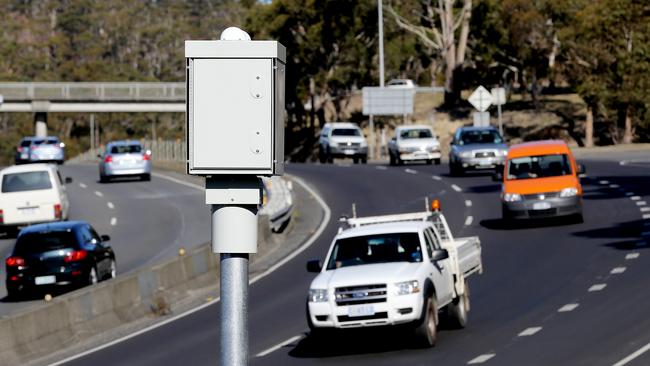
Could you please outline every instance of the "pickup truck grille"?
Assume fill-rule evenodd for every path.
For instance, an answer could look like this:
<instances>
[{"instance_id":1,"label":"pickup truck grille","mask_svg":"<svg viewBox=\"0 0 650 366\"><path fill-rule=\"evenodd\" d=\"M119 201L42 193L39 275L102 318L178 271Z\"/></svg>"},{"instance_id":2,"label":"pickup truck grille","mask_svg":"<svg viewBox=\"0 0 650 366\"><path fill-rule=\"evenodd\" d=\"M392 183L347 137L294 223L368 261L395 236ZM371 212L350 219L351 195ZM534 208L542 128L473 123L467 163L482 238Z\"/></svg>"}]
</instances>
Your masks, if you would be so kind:
<instances>
[{"instance_id":1,"label":"pickup truck grille","mask_svg":"<svg viewBox=\"0 0 650 366\"><path fill-rule=\"evenodd\" d=\"M347 287L340 287L335 289L335 298L338 306L353 305L386 302L387 292L387 288L385 284L374 284L370 285L366 285Z\"/></svg>"},{"instance_id":2,"label":"pickup truck grille","mask_svg":"<svg viewBox=\"0 0 650 366\"><path fill-rule=\"evenodd\" d=\"M475 157L477 158L494 157L495 157L495 153L492 151L480 151L475 153Z\"/></svg>"}]
</instances>

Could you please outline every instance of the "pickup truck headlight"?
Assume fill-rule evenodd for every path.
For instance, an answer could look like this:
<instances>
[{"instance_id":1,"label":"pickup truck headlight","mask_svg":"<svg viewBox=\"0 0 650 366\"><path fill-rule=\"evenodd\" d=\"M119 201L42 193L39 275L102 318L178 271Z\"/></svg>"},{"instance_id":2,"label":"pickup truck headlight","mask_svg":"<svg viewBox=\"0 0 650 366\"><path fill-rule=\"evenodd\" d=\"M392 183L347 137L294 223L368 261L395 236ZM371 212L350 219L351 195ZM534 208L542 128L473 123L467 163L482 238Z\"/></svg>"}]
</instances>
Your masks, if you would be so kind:
<instances>
[{"instance_id":1,"label":"pickup truck headlight","mask_svg":"<svg viewBox=\"0 0 650 366\"><path fill-rule=\"evenodd\" d=\"M575 188L572 187L568 188L564 188L560 193L560 197L564 197L563 198L576 196L578 194L578 190Z\"/></svg>"},{"instance_id":2,"label":"pickup truck headlight","mask_svg":"<svg viewBox=\"0 0 650 366\"><path fill-rule=\"evenodd\" d=\"M468 158L472 157L472 151L464 151L460 153L459 156L463 158Z\"/></svg>"},{"instance_id":3,"label":"pickup truck headlight","mask_svg":"<svg viewBox=\"0 0 650 366\"><path fill-rule=\"evenodd\" d=\"M412 281L408 281L395 283L395 294L398 295L406 295L420 292L419 283L417 280L410 280Z\"/></svg>"},{"instance_id":4,"label":"pickup truck headlight","mask_svg":"<svg viewBox=\"0 0 650 366\"><path fill-rule=\"evenodd\" d=\"M502 196L503 201L508 202L522 201L522 198L520 194L512 193L504 193Z\"/></svg>"},{"instance_id":5,"label":"pickup truck headlight","mask_svg":"<svg viewBox=\"0 0 650 366\"><path fill-rule=\"evenodd\" d=\"M500 156L504 157L508 155L508 150L498 150L497 152L498 156Z\"/></svg>"},{"instance_id":6,"label":"pickup truck headlight","mask_svg":"<svg viewBox=\"0 0 650 366\"><path fill-rule=\"evenodd\" d=\"M309 292L309 302L326 302L328 301L328 297L327 290L325 289L310 289Z\"/></svg>"}]
</instances>

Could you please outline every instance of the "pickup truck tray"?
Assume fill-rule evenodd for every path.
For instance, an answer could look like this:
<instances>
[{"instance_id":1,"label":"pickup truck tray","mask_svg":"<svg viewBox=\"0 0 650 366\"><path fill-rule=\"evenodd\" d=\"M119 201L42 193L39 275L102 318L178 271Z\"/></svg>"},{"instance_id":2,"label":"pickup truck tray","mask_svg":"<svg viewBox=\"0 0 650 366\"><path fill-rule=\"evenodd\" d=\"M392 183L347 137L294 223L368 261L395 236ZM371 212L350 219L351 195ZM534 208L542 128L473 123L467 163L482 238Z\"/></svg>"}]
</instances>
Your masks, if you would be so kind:
<instances>
[{"instance_id":1,"label":"pickup truck tray","mask_svg":"<svg viewBox=\"0 0 650 366\"><path fill-rule=\"evenodd\" d=\"M471 237L455 238L454 245L457 250L459 267L460 271L466 278L477 272L482 273L481 246L479 238L480 237L475 236Z\"/></svg>"}]
</instances>

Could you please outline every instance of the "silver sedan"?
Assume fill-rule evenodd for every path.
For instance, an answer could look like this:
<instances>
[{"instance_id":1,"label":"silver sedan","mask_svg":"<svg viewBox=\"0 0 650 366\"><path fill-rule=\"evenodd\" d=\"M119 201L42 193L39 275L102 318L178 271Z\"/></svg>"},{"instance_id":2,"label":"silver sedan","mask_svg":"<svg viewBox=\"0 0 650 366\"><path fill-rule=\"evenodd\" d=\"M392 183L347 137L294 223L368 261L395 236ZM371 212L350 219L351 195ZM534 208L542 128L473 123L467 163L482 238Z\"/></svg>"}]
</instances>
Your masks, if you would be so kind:
<instances>
[{"instance_id":1,"label":"silver sedan","mask_svg":"<svg viewBox=\"0 0 650 366\"><path fill-rule=\"evenodd\" d=\"M143 180L148 181L151 179L151 155L149 151L145 151L142 145L136 141L115 141L107 144L104 154L99 155L101 160L99 166L100 182L106 182L116 177L139 177Z\"/></svg>"}]
</instances>

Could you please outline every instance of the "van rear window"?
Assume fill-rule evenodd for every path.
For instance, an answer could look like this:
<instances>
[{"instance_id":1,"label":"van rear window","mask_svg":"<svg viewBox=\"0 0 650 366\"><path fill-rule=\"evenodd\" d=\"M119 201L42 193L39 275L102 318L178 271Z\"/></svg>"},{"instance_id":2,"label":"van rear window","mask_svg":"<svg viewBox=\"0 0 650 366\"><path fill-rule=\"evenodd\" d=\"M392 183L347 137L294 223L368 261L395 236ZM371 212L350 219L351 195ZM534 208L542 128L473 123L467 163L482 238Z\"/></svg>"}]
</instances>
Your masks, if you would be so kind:
<instances>
[{"instance_id":1,"label":"van rear window","mask_svg":"<svg viewBox=\"0 0 650 366\"><path fill-rule=\"evenodd\" d=\"M2 179L2 193L6 193L26 191L41 190L53 188L48 171L36 171L34 172L29 172L5 174Z\"/></svg>"}]
</instances>

